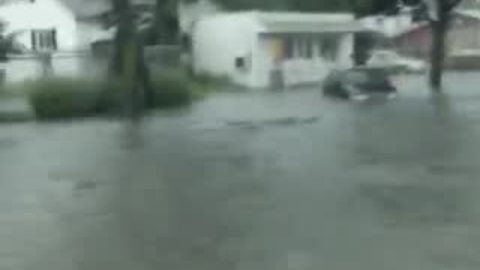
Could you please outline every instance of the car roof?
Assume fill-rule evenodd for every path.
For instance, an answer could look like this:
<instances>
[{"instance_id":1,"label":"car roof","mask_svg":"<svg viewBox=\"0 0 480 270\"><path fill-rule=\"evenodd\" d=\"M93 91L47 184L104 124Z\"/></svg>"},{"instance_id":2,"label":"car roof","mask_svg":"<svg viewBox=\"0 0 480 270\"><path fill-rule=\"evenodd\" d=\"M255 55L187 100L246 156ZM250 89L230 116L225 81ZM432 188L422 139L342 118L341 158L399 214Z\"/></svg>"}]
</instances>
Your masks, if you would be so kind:
<instances>
[{"instance_id":1,"label":"car roof","mask_svg":"<svg viewBox=\"0 0 480 270\"><path fill-rule=\"evenodd\" d=\"M358 71L373 72L386 72L386 70L384 68L380 67L361 66L357 66L349 69L344 70L344 72Z\"/></svg>"},{"instance_id":2,"label":"car roof","mask_svg":"<svg viewBox=\"0 0 480 270\"><path fill-rule=\"evenodd\" d=\"M397 54L397 52L390 50L376 50L371 53L373 54Z\"/></svg>"}]
</instances>

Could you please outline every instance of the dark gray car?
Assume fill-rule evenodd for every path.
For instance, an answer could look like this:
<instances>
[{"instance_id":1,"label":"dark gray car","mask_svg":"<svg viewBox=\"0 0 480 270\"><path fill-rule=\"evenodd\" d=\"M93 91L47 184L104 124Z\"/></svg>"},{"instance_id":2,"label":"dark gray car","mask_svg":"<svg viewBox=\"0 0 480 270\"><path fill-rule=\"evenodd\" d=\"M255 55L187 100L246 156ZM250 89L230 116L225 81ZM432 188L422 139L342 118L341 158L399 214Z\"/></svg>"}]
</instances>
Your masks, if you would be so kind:
<instances>
[{"instance_id":1,"label":"dark gray car","mask_svg":"<svg viewBox=\"0 0 480 270\"><path fill-rule=\"evenodd\" d=\"M325 95L345 99L367 99L373 96L379 96L391 98L396 96L397 90L388 76L387 72L379 68L358 67L342 71L335 70L328 75L323 84L323 91Z\"/></svg>"}]
</instances>

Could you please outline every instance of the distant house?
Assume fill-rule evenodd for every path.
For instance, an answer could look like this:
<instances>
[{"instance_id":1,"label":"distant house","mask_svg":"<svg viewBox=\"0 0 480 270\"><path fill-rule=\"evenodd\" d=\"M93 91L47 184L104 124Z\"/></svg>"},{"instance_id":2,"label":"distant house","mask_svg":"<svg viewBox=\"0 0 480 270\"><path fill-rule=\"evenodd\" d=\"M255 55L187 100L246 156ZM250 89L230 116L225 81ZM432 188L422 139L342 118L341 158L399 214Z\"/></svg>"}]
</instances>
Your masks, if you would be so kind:
<instances>
[{"instance_id":1,"label":"distant house","mask_svg":"<svg viewBox=\"0 0 480 270\"><path fill-rule=\"evenodd\" d=\"M371 21L375 18L379 22L374 28L370 27L370 29L374 30L382 36L377 45L394 49L402 54L429 60L431 48L432 35L430 26L428 22L414 22L408 14L401 16L386 17L383 19L375 16L363 21ZM454 12L447 40L447 54L461 53L463 51L480 51L480 11L475 9L470 10L464 9L459 9ZM384 27L377 27L383 23Z\"/></svg>"},{"instance_id":2,"label":"distant house","mask_svg":"<svg viewBox=\"0 0 480 270\"><path fill-rule=\"evenodd\" d=\"M391 38L411 28L416 26L418 23L414 21L412 9L407 7L401 9L398 14L392 15L386 15L382 14L364 17L359 20L362 25L371 31L376 33L386 38Z\"/></svg>"},{"instance_id":3,"label":"distant house","mask_svg":"<svg viewBox=\"0 0 480 270\"><path fill-rule=\"evenodd\" d=\"M2 64L1 68L6 70L7 81L13 82L41 76L42 72L42 67L39 60L41 55L50 54L52 70L58 75L75 76L83 72L96 73L98 65L94 64L88 57L91 44L98 40L111 38L113 32L104 29L100 23L86 19L77 7L86 2L78 0L5 0L0 7L0 19L5 25L5 33L16 33L15 43L23 53L10 56L8 62ZM90 6L90 11L99 12L99 6Z\"/></svg>"},{"instance_id":4,"label":"distant house","mask_svg":"<svg viewBox=\"0 0 480 270\"><path fill-rule=\"evenodd\" d=\"M252 88L263 88L283 85L288 86L321 81L332 68L348 67L352 66L353 33L363 30L351 14L315 14L293 13L255 12L240 12L238 13L222 13L201 19L195 25L193 31L193 60L195 72L229 76L237 84Z\"/></svg>"},{"instance_id":5,"label":"distant house","mask_svg":"<svg viewBox=\"0 0 480 270\"><path fill-rule=\"evenodd\" d=\"M115 23L116 18L112 11L111 0L0 0L0 20L6 24L6 33L17 33L16 43L23 53L9 56L9 62L0 64L0 68L7 71L7 81L20 81L41 76L43 68L40 63L41 56L51 55L52 70L55 75L64 76L81 76L100 75L106 72L107 64L111 49L111 44L116 30ZM155 0L129 0L135 13L136 22L139 30L145 35L147 44L152 24L154 20ZM146 51L156 57L178 58L178 50L165 49L160 47L156 49L151 49ZM168 14L169 34L168 38L174 42L177 41L177 22L174 14ZM166 61L158 61L146 56L153 64L164 63ZM165 35L166 31L161 31L160 35Z\"/></svg>"},{"instance_id":6,"label":"distant house","mask_svg":"<svg viewBox=\"0 0 480 270\"><path fill-rule=\"evenodd\" d=\"M8 1L0 7L0 19L6 23L6 32L18 32L17 42L23 45L24 49L30 51L48 51L52 52L59 51L71 51L89 48L90 43L98 39L104 38L110 34L106 31L98 24L94 25L83 18L77 9L73 9L75 1L67 0L19 0L15 1Z\"/></svg>"},{"instance_id":7,"label":"distant house","mask_svg":"<svg viewBox=\"0 0 480 270\"><path fill-rule=\"evenodd\" d=\"M447 45L447 54L458 53L467 50L480 50L480 11L474 10L456 10L451 21L451 27L448 34ZM423 23L411 28L399 34L393 38L392 42L399 51L404 53L423 58L428 59L429 57L431 46L431 29L428 23Z\"/></svg>"}]
</instances>

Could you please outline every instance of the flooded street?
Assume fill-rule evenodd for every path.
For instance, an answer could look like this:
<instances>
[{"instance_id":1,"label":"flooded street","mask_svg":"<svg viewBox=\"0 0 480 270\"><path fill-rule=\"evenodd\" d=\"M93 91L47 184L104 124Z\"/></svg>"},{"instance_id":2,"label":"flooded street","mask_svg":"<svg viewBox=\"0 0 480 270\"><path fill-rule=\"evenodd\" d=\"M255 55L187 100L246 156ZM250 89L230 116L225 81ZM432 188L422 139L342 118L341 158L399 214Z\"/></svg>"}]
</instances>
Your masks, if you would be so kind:
<instances>
[{"instance_id":1,"label":"flooded street","mask_svg":"<svg viewBox=\"0 0 480 270\"><path fill-rule=\"evenodd\" d=\"M480 225L480 101L476 73L448 74L446 95L430 96L421 77L397 78L401 94L397 100L382 102L351 103L324 99L319 89L314 88L272 93L218 93L186 110L156 113L137 125L105 120L83 120L70 123L27 123L0 126L0 270L143 270L157 269L180 270L315 270L320 269L343 270L352 269L379 270L480 269Z\"/></svg>"}]
</instances>

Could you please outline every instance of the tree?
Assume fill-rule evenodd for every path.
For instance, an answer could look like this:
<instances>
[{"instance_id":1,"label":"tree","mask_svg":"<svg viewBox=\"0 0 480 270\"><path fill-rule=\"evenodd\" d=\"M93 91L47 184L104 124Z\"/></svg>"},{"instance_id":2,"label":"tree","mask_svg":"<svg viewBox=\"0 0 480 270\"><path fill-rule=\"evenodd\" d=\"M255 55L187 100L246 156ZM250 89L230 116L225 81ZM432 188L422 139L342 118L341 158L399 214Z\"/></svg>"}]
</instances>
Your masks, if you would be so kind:
<instances>
[{"instance_id":1,"label":"tree","mask_svg":"<svg viewBox=\"0 0 480 270\"><path fill-rule=\"evenodd\" d=\"M432 34L431 66L430 77L430 85L433 91L441 91L442 83L442 78L446 47L446 38L451 18L452 11L463 1L461 0L425 0L425 5L430 23Z\"/></svg>"},{"instance_id":2,"label":"tree","mask_svg":"<svg viewBox=\"0 0 480 270\"><path fill-rule=\"evenodd\" d=\"M446 38L451 18L452 12L463 0L410 0L406 1L390 0L386 1L380 0L351 0L351 5L357 18L360 17L392 9L395 14L395 7L402 3L405 4L419 7L421 13L429 20L432 34L431 67L429 82L433 91L441 91L442 81L442 77L445 58L446 44ZM366 46L368 49L368 40L362 39L363 37L356 37L355 48L355 59L357 64L363 64L366 59Z\"/></svg>"},{"instance_id":3,"label":"tree","mask_svg":"<svg viewBox=\"0 0 480 270\"><path fill-rule=\"evenodd\" d=\"M6 31L6 23L0 19L0 61L8 61L7 57L9 53L18 53L21 51L16 40L17 37L25 31L15 31L8 33Z\"/></svg>"},{"instance_id":4,"label":"tree","mask_svg":"<svg viewBox=\"0 0 480 270\"><path fill-rule=\"evenodd\" d=\"M144 59L144 43L142 35L139 35L135 18L135 13L129 0L112 0L112 9L114 17L114 24L118 27L114 39L114 44L113 55L111 63L111 73L114 78L119 81L125 96L129 115L134 117L138 116L142 105L151 106L153 102L153 96L149 71Z\"/></svg>"},{"instance_id":5,"label":"tree","mask_svg":"<svg viewBox=\"0 0 480 270\"><path fill-rule=\"evenodd\" d=\"M153 12L153 19L151 25L146 29L145 34L145 42L150 45L157 44L174 44L178 42L179 26L177 15L177 6L178 0L156 0L155 6Z\"/></svg>"}]
</instances>

